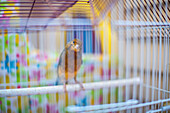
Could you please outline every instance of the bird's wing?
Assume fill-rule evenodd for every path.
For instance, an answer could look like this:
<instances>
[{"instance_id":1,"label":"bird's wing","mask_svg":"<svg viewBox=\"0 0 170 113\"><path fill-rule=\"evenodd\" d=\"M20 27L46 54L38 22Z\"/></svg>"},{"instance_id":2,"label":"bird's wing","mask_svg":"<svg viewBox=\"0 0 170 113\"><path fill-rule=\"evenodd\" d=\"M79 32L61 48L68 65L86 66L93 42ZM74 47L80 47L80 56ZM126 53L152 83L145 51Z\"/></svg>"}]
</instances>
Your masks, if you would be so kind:
<instances>
[{"instance_id":1,"label":"bird's wing","mask_svg":"<svg viewBox=\"0 0 170 113\"><path fill-rule=\"evenodd\" d=\"M57 67L57 76L56 85L59 85L60 80L59 75L59 67L61 64L63 55L65 54L65 48L61 53L59 59L59 61Z\"/></svg>"},{"instance_id":2,"label":"bird's wing","mask_svg":"<svg viewBox=\"0 0 170 113\"><path fill-rule=\"evenodd\" d=\"M59 67L61 64L63 55L64 55L66 50L64 49L60 55L58 64L57 69L57 77L59 77Z\"/></svg>"},{"instance_id":3,"label":"bird's wing","mask_svg":"<svg viewBox=\"0 0 170 113\"><path fill-rule=\"evenodd\" d=\"M66 46L61 53L59 58L59 62L57 68L57 76L59 76L58 70L59 72L59 66L61 65L62 61L62 57L66 58L65 57L65 55L68 49L70 49L71 45L72 44L67 44Z\"/></svg>"},{"instance_id":4,"label":"bird's wing","mask_svg":"<svg viewBox=\"0 0 170 113\"><path fill-rule=\"evenodd\" d=\"M62 58L65 53L66 50L64 49L60 55L59 60L58 66L61 65Z\"/></svg>"}]
</instances>

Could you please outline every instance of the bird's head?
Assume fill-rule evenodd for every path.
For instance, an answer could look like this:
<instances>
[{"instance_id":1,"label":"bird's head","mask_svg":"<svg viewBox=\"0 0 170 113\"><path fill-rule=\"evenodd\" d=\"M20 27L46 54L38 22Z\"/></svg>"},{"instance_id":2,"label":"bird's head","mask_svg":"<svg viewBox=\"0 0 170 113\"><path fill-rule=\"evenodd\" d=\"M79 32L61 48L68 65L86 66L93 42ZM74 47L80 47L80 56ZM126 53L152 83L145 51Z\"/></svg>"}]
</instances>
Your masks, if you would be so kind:
<instances>
[{"instance_id":1,"label":"bird's head","mask_svg":"<svg viewBox=\"0 0 170 113\"><path fill-rule=\"evenodd\" d=\"M70 49L76 52L78 52L82 50L82 43L79 39L75 39L70 42L71 48Z\"/></svg>"}]
</instances>

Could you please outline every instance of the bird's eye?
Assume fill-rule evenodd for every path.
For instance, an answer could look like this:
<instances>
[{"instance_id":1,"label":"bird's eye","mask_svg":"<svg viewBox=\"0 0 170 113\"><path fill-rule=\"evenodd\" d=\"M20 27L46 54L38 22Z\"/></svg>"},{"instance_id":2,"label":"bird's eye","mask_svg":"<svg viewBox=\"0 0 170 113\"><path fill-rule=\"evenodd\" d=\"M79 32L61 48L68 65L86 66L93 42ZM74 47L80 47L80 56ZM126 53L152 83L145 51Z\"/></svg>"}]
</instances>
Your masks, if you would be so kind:
<instances>
[{"instance_id":1,"label":"bird's eye","mask_svg":"<svg viewBox=\"0 0 170 113\"><path fill-rule=\"evenodd\" d=\"M73 44L75 44L75 41L73 41Z\"/></svg>"}]
</instances>

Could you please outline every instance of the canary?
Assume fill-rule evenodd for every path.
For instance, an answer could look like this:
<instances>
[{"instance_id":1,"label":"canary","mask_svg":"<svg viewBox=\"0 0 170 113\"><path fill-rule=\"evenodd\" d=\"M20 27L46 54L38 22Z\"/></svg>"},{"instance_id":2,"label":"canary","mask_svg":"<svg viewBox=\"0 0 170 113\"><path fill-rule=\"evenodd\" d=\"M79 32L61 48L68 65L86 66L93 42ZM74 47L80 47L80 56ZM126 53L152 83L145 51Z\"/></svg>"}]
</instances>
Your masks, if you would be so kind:
<instances>
[{"instance_id":1,"label":"canary","mask_svg":"<svg viewBox=\"0 0 170 113\"><path fill-rule=\"evenodd\" d=\"M84 88L82 84L78 81L77 80L77 73L79 70L83 62L82 61L82 43L79 39L75 39L73 40L66 45L64 49L61 53L59 58L59 62L57 68L57 78L56 85L60 84L58 83L63 83L64 85L64 91L67 92L66 89L66 85L68 82L70 80L74 78L76 84L77 82L84 91Z\"/></svg>"}]
</instances>

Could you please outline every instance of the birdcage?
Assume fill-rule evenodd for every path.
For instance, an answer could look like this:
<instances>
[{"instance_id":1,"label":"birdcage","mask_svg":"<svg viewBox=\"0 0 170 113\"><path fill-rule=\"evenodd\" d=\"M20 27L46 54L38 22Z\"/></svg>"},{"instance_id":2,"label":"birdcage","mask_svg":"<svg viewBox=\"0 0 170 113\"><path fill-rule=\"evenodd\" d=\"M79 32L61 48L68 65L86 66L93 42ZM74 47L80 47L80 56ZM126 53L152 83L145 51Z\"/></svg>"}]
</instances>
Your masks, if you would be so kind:
<instances>
[{"instance_id":1,"label":"birdcage","mask_svg":"<svg viewBox=\"0 0 170 113\"><path fill-rule=\"evenodd\" d=\"M161 112L170 113L170 67L169 46L170 23L169 0L90 0L1 0L0 3L0 88L0 113L48 113L81 112L93 112L134 113L150 113ZM82 64L77 74L77 79L83 84L84 90L71 79L66 86L67 92L64 92L63 85L55 85L57 77L57 68L59 64L59 58L61 53L67 44L75 38L81 40L82 44Z\"/></svg>"}]
</instances>

